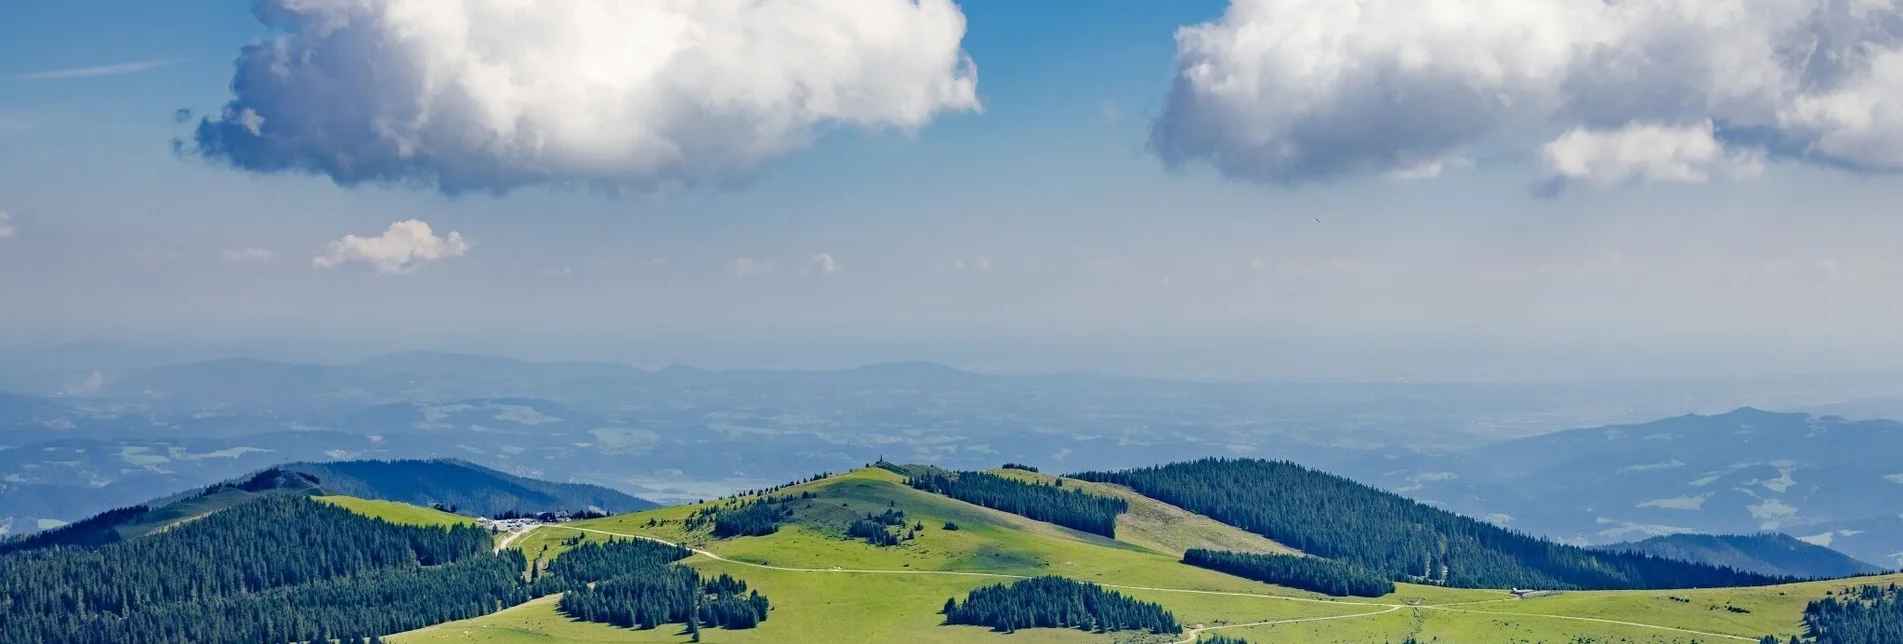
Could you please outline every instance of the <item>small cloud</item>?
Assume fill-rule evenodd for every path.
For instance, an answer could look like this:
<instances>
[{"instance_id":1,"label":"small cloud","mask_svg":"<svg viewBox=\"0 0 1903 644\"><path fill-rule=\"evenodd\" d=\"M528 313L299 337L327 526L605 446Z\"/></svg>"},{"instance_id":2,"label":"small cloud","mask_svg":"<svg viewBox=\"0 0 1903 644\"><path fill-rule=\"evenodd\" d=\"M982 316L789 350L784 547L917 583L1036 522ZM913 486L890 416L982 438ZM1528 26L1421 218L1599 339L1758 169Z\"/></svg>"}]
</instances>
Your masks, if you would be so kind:
<instances>
[{"instance_id":1,"label":"small cloud","mask_svg":"<svg viewBox=\"0 0 1903 644\"><path fill-rule=\"evenodd\" d=\"M320 268L332 268L351 262L359 262L371 265L380 272L394 274L411 272L418 264L463 256L471 246L459 232L451 232L443 237L436 236L429 224L415 219L392 223L382 235L368 238L351 235L330 243L313 258L313 264Z\"/></svg>"},{"instance_id":2,"label":"small cloud","mask_svg":"<svg viewBox=\"0 0 1903 644\"><path fill-rule=\"evenodd\" d=\"M566 267L549 267L541 270L540 274L545 277L566 277L573 274L572 268Z\"/></svg>"},{"instance_id":3,"label":"small cloud","mask_svg":"<svg viewBox=\"0 0 1903 644\"><path fill-rule=\"evenodd\" d=\"M773 271L773 266L770 261L754 258L745 257L735 259L729 266L728 271L730 275L737 279L742 279L752 276L767 273Z\"/></svg>"},{"instance_id":4,"label":"small cloud","mask_svg":"<svg viewBox=\"0 0 1903 644\"><path fill-rule=\"evenodd\" d=\"M979 255L968 259L961 258L953 260L951 267L953 271L988 271L991 267L991 263L987 256Z\"/></svg>"},{"instance_id":5,"label":"small cloud","mask_svg":"<svg viewBox=\"0 0 1903 644\"><path fill-rule=\"evenodd\" d=\"M806 272L822 275L831 275L843 269L834 257L827 253L820 253L811 257L806 268Z\"/></svg>"},{"instance_id":6,"label":"small cloud","mask_svg":"<svg viewBox=\"0 0 1903 644\"><path fill-rule=\"evenodd\" d=\"M18 230L11 225L11 215L3 211L0 211L0 239L12 237Z\"/></svg>"},{"instance_id":7,"label":"small cloud","mask_svg":"<svg viewBox=\"0 0 1903 644\"><path fill-rule=\"evenodd\" d=\"M1763 152L1730 148L1716 138L1713 124L1709 121L1689 126L1669 126L1653 124L1633 124L1617 130L1596 130L1576 128L1541 147L1541 155L1553 179L1561 181L1582 181L1599 186L1638 182L1704 183L1714 178L1749 178L1763 171Z\"/></svg>"},{"instance_id":8,"label":"small cloud","mask_svg":"<svg viewBox=\"0 0 1903 644\"><path fill-rule=\"evenodd\" d=\"M261 262L270 260L276 257L276 253L268 249L253 247L248 247L240 249L229 249L221 251L221 255L226 261L235 262Z\"/></svg>"},{"instance_id":9,"label":"small cloud","mask_svg":"<svg viewBox=\"0 0 1903 644\"><path fill-rule=\"evenodd\" d=\"M29 80L47 80L85 78L132 74L151 70L181 62L177 59L162 59L130 62L88 67L50 70L20 74L18 78Z\"/></svg>"},{"instance_id":10,"label":"small cloud","mask_svg":"<svg viewBox=\"0 0 1903 644\"><path fill-rule=\"evenodd\" d=\"M669 258L665 256L659 256L648 259L641 266L652 268L666 267L669 263Z\"/></svg>"},{"instance_id":11,"label":"small cloud","mask_svg":"<svg viewBox=\"0 0 1903 644\"><path fill-rule=\"evenodd\" d=\"M1099 115L1105 124L1115 124L1121 120L1121 110L1118 104L1114 100L1108 99L1101 101L1098 107Z\"/></svg>"}]
</instances>

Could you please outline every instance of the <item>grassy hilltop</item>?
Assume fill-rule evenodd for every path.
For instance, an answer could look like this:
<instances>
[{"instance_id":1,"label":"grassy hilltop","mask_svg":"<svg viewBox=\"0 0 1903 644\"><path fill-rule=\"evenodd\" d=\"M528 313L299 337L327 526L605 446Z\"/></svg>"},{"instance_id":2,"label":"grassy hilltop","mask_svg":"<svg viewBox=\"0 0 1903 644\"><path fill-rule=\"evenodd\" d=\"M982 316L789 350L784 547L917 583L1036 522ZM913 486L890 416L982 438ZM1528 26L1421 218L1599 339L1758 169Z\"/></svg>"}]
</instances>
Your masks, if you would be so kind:
<instances>
[{"instance_id":1,"label":"grassy hilltop","mask_svg":"<svg viewBox=\"0 0 1903 644\"><path fill-rule=\"evenodd\" d=\"M1225 627L1208 632L1267 642L1425 642L1672 643L1754 641L1761 635L1793 633L1805 603L1848 584L1903 581L1903 576L1737 589L1570 592L1521 600L1501 591L1400 584L1393 594L1378 598L1334 598L1250 581L1179 563L1183 549L1204 547L1261 552L1290 552L1277 543L1113 486L1065 479L1064 485L1128 499L1131 511L1117 518L1117 539L1062 528L913 489L896 473L870 468L774 491L772 498L793 497L791 517L771 535L715 539L707 526L689 529L686 521L708 504L670 507L538 529L514 542L531 559L556 557L577 534L591 541L632 534L674 541L706 552L684 561L707 574L729 573L773 599L771 617L753 630L702 630L703 642L764 643L920 642L1037 644L1046 642L1151 643L1181 641L1189 637L1030 628L1007 636L982 627L944 626L938 611L947 599L1019 576L1058 575L1097 583L1170 609L1185 626ZM689 636L677 625L642 631L574 621L559 614L551 597L487 616L430 627L385 639L397 644L605 642L625 643L686 642ZM881 548L843 535L854 519L890 510L903 511L908 525L925 525L912 540ZM997 474L1051 481L1049 476L999 469Z\"/></svg>"}]
</instances>

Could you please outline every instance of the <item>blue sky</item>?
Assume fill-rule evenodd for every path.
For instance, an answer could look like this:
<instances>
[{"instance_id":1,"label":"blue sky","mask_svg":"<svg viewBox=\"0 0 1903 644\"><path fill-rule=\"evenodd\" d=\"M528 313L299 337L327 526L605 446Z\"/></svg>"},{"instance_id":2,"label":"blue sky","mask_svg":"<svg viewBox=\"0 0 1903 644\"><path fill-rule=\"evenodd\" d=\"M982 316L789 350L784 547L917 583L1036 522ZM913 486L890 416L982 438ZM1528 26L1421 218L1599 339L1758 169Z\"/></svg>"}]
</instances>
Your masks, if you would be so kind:
<instances>
[{"instance_id":1,"label":"blue sky","mask_svg":"<svg viewBox=\"0 0 1903 644\"><path fill-rule=\"evenodd\" d=\"M284 157L200 144L200 118L243 136L239 102L264 114L261 138L290 139L296 106L317 105L326 119L414 89L387 78L326 93L292 83L279 95L233 95L234 64L247 44L301 28L267 26L238 4L40 3L12 10L0 30L0 208L12 233L0 238L0 338L13 347L62 341L231 342L362 351L415 347L662 364L834 366L879 360L931 359L980 368L1339 377L1563 377L1571 375L1873 370L1903 353L1889 332L1903 317L1894 295L1903 266L1884 240L1899 231L1889 138L1885 61L1814 72L1757 64L1799 76L1790 89L1709 82L1716 64L1647 58L1634 78L1610 76L1586 53L1609 42L1684 37L1682 50L1728 51L1777 25L1707 19L1708 33L1672 27L1673 15L1572 16L1565 0L1544 0L1476 17L1456 3L1361 0L1363 18L1299 14L1286 2L1178 2L1030 3L985 0L953 4L965 22L956 40L891 51L874 28L813 66L861 54L898 72L831 79L848 96L872 96L854 117L820 118L758 154L775 136L780 111L708 117L709 109L656 113L681 153L667 162L592 143L494 175L506 191L455 190L420 179L343 184L312 172L259 172L260 164L370 158L350 135L301 139ZM633 86L622 105L708 100L734 88L690 74L668 86ZM975 110L950 96L923 118L896 91L954 91L959 72L939 63L960 52L975 66ZM1889 48L1890 41L1796 11L1809 3L1784 0L1796 24ZM427 172L499 161L440 140ZM545 134L595 113L525 102ZM411 220L426 224L429 250L370 241ZM1654 105L1608 99L1684 84L1703 93ZM1578 24L1598 42L1539 36L1548 24ZM727 82L761 97L777 80L763 71ZM853 10L818 2L814 21L854 19ZM942 25L897 3L909 28ZM1207 24L1206 35L1179 42L1178 28ZM810 81L823 73L795 62L784 67ZM1230 81L1184 81L1198 68ZM579 39L522 40L525 50ZM1776 146L1726 134L1749 129ZM517 76L562 72L516 65Z\"/></svg>"}]
</instances>

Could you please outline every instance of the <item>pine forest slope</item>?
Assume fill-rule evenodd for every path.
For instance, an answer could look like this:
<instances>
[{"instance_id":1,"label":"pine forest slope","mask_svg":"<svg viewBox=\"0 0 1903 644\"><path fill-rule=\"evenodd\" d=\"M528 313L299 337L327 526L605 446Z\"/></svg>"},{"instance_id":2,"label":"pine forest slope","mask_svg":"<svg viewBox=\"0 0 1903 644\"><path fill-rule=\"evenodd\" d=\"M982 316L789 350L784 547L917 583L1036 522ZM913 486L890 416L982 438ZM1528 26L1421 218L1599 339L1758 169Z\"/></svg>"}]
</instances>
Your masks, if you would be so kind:
<instances>
[{"instance_id":1,"label":"pine forest slope","mask_svg":"<svg viewBox=\"0 0 1903 644\"><path fill-rule=\"evenodd\" d=\"M1775 583L1779 578L1633 553L1595 551L1539 539L1446 511L1340 477L1282 461L1214 458L1124 471L1081 473L1076 478L1125 485L1137 492L1324 557L1339 558L1392 576L1460 587L1510 587L1548 589L1605 589L1739 586Z\"/></svg>"}]
</instances>

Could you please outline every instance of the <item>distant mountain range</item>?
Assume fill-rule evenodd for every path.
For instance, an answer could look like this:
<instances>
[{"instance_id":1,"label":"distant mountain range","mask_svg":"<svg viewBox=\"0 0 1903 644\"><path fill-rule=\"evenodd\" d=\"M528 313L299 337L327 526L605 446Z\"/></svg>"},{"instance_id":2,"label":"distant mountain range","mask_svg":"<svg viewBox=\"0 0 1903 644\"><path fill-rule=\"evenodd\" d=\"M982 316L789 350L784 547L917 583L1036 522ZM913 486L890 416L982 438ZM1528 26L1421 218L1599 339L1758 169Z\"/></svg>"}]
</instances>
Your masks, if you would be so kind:
<instances>
[{"instance_id":1,"label":"distant mountain range","mask_svg":"<svg viewBox=\"0 0 1903 644\"><path fill-rule=\"evenodd\" d=\"M1654 537L1640 541L1598 546L1599 550L1643 553L1658 557L1725 567L1767 575L1798 578L1837 578L1882 573L1883 569L1832 550L1777 533L1762 533L1751 535L1707 535L1683 534Z\"/></svg>"},{"instance_id":2,"label":"distant mountain range","mask_svg":"<svg viewBox=\"0 0 1903 644\"><path fill-rule=\"evenodd\" d=\"M281 470L309 475L327 492L368 499L395 501L426 507L434 505L453 506L458 513L492 516L511 511L528 513L595 509L617 514L654 508L658 505L603 486L552 482L512 475L461 460L444 459L440 460L346 461L319 463L294 463L278 466Z\"/></svg>"},{"instance_id":3,"label":"distant mountain range","mask_svg":"<svg viewBox=\"0 0 1903 644\"><path fill-rule=\"evenodd\" d=\"M830 371L672 367L655 370L598 362L536 362L486 356L423 352L392 353L347 364L303 364L229 357L178 364L170 353L120 354L107 347L82 347L0 362L0 387L42 395L0 394L0 534L28 532L148 500L152 490L199 487L280 463L373 459L459 459L512 474L602 485L656 501L691 501L889 458L965 470L1005 461L1040 464L1054 470L1111 469L1215 455L1288 459L1516 529L1584 546L1629 541L1664 534L1781 532L1885 566L1903 565L1903 494L1903 424L1763 411L1738 404L1854 409L1875 392L1895 392L1895 380L1750 379L1523 384L1320 383L1130 378L1080 373L1023 376L976 373L933 363L901 362ZM1690 409L1736 411L1633 423Z\"/></svg>"},{"instance_id":4,"label":"distant mountain range","mask_svg":"<svg viewBox=\"0 0 1903 644\"><path fill-rule=\"evenodd\" d=\"M1903 433L1903 423L1890 420L1860 420L1743 408L1725 414L1680 416L1646 423L1571 430L1493 444L1438 457L1387 451L1345 468L1353 476L1443 507L1522 530L1583 544L1603 544L1674 533L1727 534L1777 531L1887 567L1903 566Z\"/></svg>"}]
</instances>

